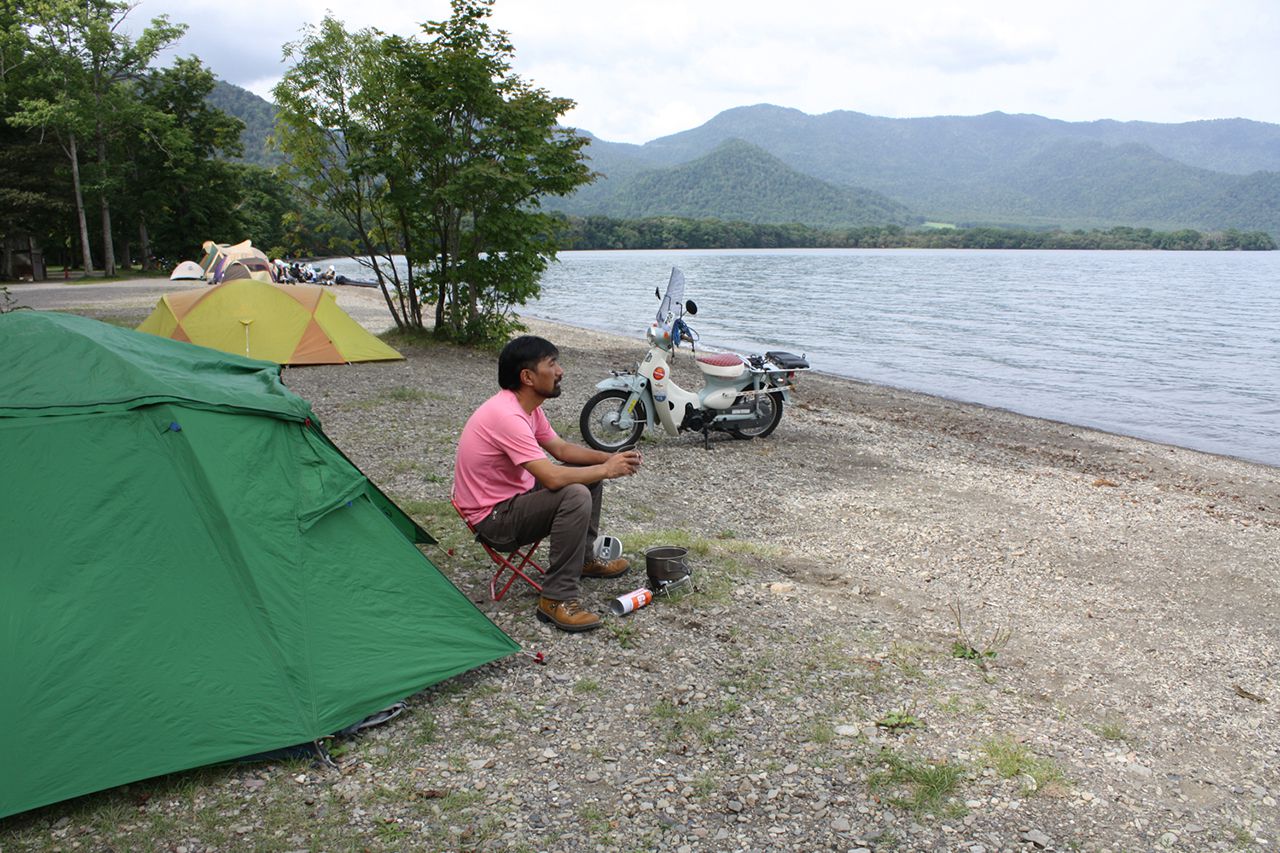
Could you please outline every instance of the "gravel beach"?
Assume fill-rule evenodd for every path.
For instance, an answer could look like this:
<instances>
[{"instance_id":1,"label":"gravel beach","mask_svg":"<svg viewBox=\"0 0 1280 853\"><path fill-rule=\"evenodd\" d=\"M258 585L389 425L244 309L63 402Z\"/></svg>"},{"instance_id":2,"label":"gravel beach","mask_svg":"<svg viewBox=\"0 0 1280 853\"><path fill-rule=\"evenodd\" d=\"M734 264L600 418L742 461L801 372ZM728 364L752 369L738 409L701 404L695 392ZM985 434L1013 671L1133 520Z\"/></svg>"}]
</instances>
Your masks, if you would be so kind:
<instances>
[{"instance_id":1,"label":"gravel beach","mask_svg":"<svg viewBox=\"0 0 1280 853\"><path fill-rule=\"evenodd\" d=\"M533 592L517 587L500 603L488 600L489 565L448 505L455 440L469 412L497 388L493 353L392 341L408 357L403 362L285 369L285 384L311 402L327 433L366 474L441 540L426 554L501 627L545 664L517 655L409 697L406 715L331 746L335 767L301 760L208 768L130 785L0 821L0 849L697 851L762 850L1094 851L1276 849L1280 835L1280 469L814 373L801 378L794 403L768 440L645 435L640 473L606 485L603 527L622 540L634 569L613 582L586 582L586 603L603 614L612 598L644 583L643 548L664 543L689 547L698 591L651 605L587 635L565 635L535 621ZM564 394L545 407L555 429L576 441L579 409L610 368L630 368L643 353L639 317L634 340L533 320L527 325L560 346ZM202 285L142 280L121 283L10 285L16 303L137 324L166 290ZM335 287L341 305L374 332L391 325L378 291ZM686 351L673 366L677 381L696 388L696 368Z\"/></svg>"}]
</instances>

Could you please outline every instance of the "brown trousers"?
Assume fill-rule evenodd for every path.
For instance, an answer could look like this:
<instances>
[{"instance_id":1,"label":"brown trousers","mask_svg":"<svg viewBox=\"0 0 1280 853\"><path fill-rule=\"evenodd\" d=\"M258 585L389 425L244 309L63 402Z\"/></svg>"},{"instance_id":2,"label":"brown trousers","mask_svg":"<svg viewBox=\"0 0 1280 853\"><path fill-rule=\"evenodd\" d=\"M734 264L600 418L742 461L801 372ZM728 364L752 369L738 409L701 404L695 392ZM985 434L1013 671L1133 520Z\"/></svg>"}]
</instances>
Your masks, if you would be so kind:
<instances>
[{"instance_id":1,"label":"brown trousers","mask_svg":"<svg viewBox=\"0 0 1280 853\"><path fill-rule=\"evenodd\" d=\"M532 489L498 504L488 516L475 525L477 539L503 552L550 536L550 555L542 593L544 597L560 601L578 598L581 572L597 536L602 501L603 481L590 485L572 484L553 491L537 485Z\"/></svg>"}]
</instances>

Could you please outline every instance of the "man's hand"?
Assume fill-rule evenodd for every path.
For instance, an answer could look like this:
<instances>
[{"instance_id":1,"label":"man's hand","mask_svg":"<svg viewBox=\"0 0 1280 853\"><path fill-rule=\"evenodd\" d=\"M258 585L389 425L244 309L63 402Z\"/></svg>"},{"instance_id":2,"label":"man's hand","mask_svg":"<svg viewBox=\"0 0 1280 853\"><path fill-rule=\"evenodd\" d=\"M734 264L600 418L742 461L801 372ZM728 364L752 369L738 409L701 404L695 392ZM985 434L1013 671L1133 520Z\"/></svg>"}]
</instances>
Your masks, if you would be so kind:
<instances>
[{"instance_id":1,"label":"man's hand","mask_svg":"<svg viewBox=\"0 0 1280 853\"><path fill-rule=\"evenodd\" d=\"M603 464L606 470L605 479L613 479L634 474L640 466L642 460L641 455L638 451L632 449L617 452L610 455Z\"/></svg>"}]
</instances>

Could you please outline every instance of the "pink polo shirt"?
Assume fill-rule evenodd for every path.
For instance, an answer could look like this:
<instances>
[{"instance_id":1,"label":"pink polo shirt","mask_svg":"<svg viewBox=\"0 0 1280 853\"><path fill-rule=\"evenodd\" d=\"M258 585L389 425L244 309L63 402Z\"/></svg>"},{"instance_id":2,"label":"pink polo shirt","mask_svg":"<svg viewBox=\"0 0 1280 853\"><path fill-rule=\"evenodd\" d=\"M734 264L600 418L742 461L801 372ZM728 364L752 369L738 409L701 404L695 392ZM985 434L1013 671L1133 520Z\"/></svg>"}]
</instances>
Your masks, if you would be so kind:
<instances>
[{"instance_id":1,"label":"pink polo shirt","mask_svg":"<svg viewBox=\"0 0 1280 853\"><path fill-rule=\"evenodd\" d=\"M532 488L537 481L522 465L531 461L547 458L542 445L557 438L540 406L526 414L514 392L503 389L483 403L469 418L460 436L455 461L453 498L469 523L474 524L488 516L497 504Z\"/></svg>"}]
</instances>

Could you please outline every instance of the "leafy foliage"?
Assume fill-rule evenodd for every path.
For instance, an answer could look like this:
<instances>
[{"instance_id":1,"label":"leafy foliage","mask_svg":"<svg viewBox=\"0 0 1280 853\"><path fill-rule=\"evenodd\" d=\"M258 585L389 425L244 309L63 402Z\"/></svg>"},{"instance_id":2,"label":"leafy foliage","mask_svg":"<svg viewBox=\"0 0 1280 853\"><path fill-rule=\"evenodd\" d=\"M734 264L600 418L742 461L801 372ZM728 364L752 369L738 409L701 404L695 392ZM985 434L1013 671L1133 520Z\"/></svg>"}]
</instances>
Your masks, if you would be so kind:
<instances>
[{"instance_id":1,"label":"leafy foliage","mask_svg":"<svg viewBox=\"0 0 1280 853\"><path fill-rule=\"evenodd\" d=\"M514 50L505 33L488 27L492 0L453 0L450 19L423 25L423 41L366 31L349 34L331 17L289 50L299 61L275 90L279 111L278 142L291 159L289 170L301 189L343 215L381 285L398 326L423 327L421 305L435 302L435 334L463 342L504 340L516 325L512 310L537 294L540 274L557 249L557 220L539 209L543 196L566 194L591 178L579 152L586 140L559 126L557 119L573 105L525 82L510 70ZM392 251L406 255L411 265L408 281L400 282L388 256Z\"/></svg>"},{"instance_id":2,"label":"leafy foliage","mask_svg":"<svg viewBox=\"0 0 1280 853\"><path fill-rule=\"evenodd\" d=\"M70 176L62 166L62 155L56 146L44 143L38 130L19 127L3 119L16 111L22 98L30 95L29 80L34 73L39 59L24 28L19 25L14 6L10 3L0 3L0 239L12 236L34 236L41 245L54 239L70 209ZM7 272L0 270L0 278Z\"/></svg>"},{"instance_id":3,"label":"leafy foliage","mask_svg":"<svg viewBox=\"0 0 1280 853\"><path fill-rule=\"evenodd\" d=\"M144 76L152 60L182 34L186 26L171 24L165 16L156 17L135 40L124 34L120 25L133 7L119 0L36 0L19 7L18 24L25 29L40 59L29 80L32 90L8 121L23 127L48 129L59 135L71 167L86 271L92 266L84 209L84 191L96 198L101 223L103 268L107 276L115 273L114 235L111 218L111 201L120 195L127 171L119 156L120 141L148 119L144 103L134 95L134 84ZM91 151L92 163L81 186L80 141Z\"/></svg>"}]
</instances>

